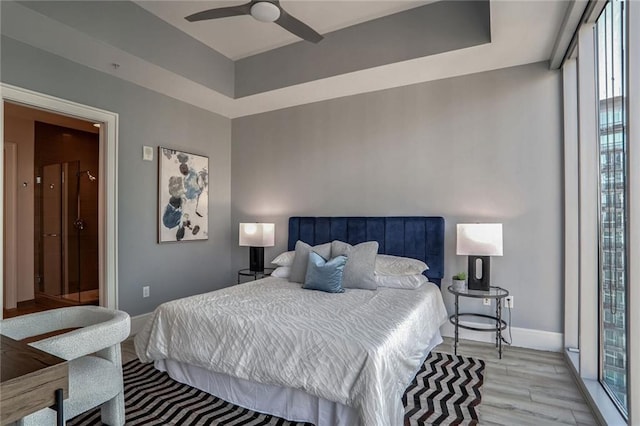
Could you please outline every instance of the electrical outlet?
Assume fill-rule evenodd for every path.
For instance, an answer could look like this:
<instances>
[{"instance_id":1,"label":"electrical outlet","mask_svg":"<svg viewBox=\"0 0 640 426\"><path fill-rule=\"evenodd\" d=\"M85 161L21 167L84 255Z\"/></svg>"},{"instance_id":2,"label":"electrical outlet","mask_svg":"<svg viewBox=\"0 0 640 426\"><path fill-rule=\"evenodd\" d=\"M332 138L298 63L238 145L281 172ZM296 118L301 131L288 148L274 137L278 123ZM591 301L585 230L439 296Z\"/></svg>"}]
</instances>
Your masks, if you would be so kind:
<instances>
[{"instance_id":1,"label":"electrical outlet","mask_svg":"<svg viewBox=\"0 0 640 426\"><path fill-rule=\"evenodd\" d=\"M143 286L142 290L143 292L143 298L145 298L149 297L150 293L150 289L149 286Z\"/></svg>"},{"instance_id":2,"label":"electrical outlet","mask_svg":"<svg viewBox=\"0 0 640 426\"><path fill-rule=\"evenodd\" d=\"M504 307L507 308L512 309L514 306L514 296L508 296L504 298Z\"/></svg>"},{"instance_id":3,"label":"electrical outlet","mask_svg":"<svg viewBox=\"0 0 640 426\"><path fill-rule=\"evenodd\" d=\"M491 305L491 298L483 298L483 304L486 305Z\"/></svg>"}]
</instances>

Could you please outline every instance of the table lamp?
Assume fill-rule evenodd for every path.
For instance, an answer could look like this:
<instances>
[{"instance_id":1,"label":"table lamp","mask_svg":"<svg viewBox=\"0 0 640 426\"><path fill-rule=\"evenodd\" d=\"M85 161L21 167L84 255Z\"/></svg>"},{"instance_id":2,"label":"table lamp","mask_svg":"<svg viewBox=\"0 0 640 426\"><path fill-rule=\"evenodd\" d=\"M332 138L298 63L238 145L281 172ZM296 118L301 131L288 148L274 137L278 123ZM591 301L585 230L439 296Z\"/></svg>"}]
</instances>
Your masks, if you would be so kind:
<instances>
[{"instance_id":1,"label":"table lamp","mask_svg":"<svg viewBox=\"0 0 640 426\"><path fill-rule=\"evenodd\" d=\"M468 288L472 290L481 290L488 291L490 288L490 256L503 256L503 248L502 224L496 223L488 223L486 224L457 224L457 244L456 255L468 255Z\"/></svg>"},{"instance_id":2,"label":"table lamp","mask_svg":"<svg viewBox=\"0 0 640 426\"><path fill-rule=\"evenodd\" d=\"M264 272L264 247L269 247L274 246L275 242L274 231L276 226L272 223L239 223L239 246L250 246L250 270L253 272Z\"/></svg>"}]
</instances>

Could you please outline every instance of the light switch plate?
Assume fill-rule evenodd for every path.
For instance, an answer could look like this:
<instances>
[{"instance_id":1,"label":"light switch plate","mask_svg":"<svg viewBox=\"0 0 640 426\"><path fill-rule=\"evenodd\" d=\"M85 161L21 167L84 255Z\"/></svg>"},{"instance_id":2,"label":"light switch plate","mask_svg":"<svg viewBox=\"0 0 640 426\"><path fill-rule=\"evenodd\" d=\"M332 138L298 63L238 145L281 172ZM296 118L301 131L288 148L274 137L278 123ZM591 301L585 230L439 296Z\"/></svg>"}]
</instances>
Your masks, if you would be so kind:
<instances>
[{"instance_id":1,"label":"light switch plate","mask_svg":"<svg viewBox=\"0 0 640 426\"><path fill-rule=\"evenodd\" d=\"M153 148L150 146L143 146L143 160L148 161L153 161Z\"/></svg>"}]
</instances>

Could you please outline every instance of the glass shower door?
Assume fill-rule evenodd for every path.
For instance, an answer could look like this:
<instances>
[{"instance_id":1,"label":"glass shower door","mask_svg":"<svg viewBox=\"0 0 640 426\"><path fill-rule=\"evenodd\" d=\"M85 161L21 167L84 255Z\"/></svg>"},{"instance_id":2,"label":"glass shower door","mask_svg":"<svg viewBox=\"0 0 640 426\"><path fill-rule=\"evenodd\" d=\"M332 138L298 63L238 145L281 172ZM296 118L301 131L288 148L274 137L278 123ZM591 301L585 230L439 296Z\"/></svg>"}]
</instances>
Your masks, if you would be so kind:
<instances>
[{"instance_id":1,"label":"glass shower door","mask_svg":"<svg viewBox=\"0 0 640 426\"><path fill-rule=\"evenodd\" d=\"M40 217L41 229L41 248L40 253L41 259L40 290L47 296L60 296L62 292L62 252L62 171L61 164L51 164L43 167L42 173Z\"/></svg>"},{"instance_id":2,"label":"glass shower door","mask_svg":"<svg viewBox=\"0 0 640 426\"><path fill-rule=\"evenodd\" d=\"M39 220L41 229L40 260L40 281L39 290L44 297L62 299L68 302L75 303L80 302L80 281L79 274L80 266L79 257L80 253L78 229L74 225L77 212L77 193L79 165L78 161L47 165L42 168L41 174L42 178L40 198Z\"/></svg>"}]
</instances>

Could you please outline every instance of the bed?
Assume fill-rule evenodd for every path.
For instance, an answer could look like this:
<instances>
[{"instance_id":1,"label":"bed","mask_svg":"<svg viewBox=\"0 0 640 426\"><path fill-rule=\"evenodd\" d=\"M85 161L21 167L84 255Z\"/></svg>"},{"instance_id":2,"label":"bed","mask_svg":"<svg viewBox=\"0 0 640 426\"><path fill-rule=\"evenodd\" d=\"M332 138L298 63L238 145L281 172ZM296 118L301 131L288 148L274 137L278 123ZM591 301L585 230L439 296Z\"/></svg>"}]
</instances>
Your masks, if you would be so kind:
<instances>
[{"instance_id":1,"label":"bed","mask_svg":"<svg viewBox=\"0 0 640 426\"><path fill-rule=\"evenodd\" d=\"M289 249L299 240L315 245L338 239L353 244L375 240L380 244L379 253L414 258L427 262L429 270L425 272L431 282L413 290L382 288L375 290L349 290L340 294L303 290L299 284L273 277L166 303L157 308L151 319L136 337L136 351L143 362L155 362L156 368L167 372L175 380L186 383L243 407L296 421L313 423L318 426L333 425L403 425L402 394L432 348L442 341L439 328L447 317L439 287L443 269L444 221L439 217L358 217L322 218L294 217L289 220Z\"/></svg>"}]
</instances>

